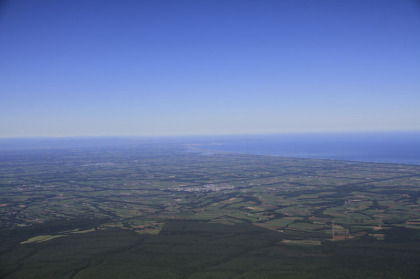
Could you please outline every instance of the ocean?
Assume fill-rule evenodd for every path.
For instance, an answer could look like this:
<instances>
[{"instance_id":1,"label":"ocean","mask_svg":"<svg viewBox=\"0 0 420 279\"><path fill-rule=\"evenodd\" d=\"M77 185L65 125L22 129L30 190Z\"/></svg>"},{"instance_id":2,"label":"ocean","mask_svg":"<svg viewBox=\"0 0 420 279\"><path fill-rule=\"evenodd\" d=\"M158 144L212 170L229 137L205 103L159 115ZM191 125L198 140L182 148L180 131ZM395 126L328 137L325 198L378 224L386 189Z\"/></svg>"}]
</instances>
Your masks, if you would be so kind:
<instances>
[{"instance_id":1,"label":"ocean","mask_svg":"<svg viewBox=\"0 0 420 279\"><path fill-rule=\"evenodd\" d=\"M297 134L225 136L170 137L91 137L59 138L18 138L0 139L0 151L25 149L78 148L93 148L123 146L134 146L148 144L158 144L180 146L190 145L204 150L263 155L341 160L389 163L412 164L420 165L420 132L378 132L376 133L319 133Z\"/></svg>"},{"instance_id":2,"label":"ocean","mask_svg":"<svg viewBox=\"0 0 420 279\"><path fill-rule=\"evenodd\" d=\"M355 161L388 163L411 164L420 165L420 132L378 132L376 133L323 133L301 134L238 136L227 137L217 140L216 138L209 144L200 146L205 150L263 155L294 157Z\"/></svg>"}]
</instances>

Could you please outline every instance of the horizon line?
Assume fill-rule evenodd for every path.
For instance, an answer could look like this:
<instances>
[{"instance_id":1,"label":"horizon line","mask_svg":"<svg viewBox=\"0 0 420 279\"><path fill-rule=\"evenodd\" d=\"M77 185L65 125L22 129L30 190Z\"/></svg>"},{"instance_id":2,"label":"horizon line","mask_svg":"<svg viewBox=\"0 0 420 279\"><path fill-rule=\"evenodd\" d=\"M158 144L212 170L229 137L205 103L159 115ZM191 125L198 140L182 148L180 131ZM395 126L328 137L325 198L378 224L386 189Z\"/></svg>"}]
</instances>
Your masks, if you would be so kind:
<instances>
[{"instance_id":1,"label":"horizon line","mask_svg":"<svg viewBox=\"0 0 420 279\"><path fill-rule=\"evenodd\" d=\"M148 139L157 138L172 138L195 137L199 138L206 137L230 137L253 136L270 136L283 135L326 134L369 134L392 133L420 133L420 129L418 130L382 130L368 131L364 130L346 131L300 131L288 132L266 133L241 133L229 134L225 133L215 134L185 134L163 135L77 135L55 136L51 135L41 136L0 136L0 140L27 139L72 139L95 138L106 138L110 139L113 138L118 139L127 138L144 138Z\"/></svg>"}]
</instances>

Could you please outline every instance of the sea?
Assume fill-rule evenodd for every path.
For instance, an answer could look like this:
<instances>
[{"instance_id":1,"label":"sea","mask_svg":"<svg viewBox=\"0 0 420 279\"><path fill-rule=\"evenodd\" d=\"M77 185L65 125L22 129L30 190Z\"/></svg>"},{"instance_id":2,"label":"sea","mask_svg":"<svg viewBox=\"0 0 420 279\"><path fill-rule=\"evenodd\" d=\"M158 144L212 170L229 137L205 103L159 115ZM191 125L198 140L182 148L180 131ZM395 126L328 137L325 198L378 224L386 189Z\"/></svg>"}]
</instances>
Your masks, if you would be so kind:
<instances>
[{"instance_id":1,"label":"sea","mask_svg":"<svg viewBox=\"0 0 420 279\"><path fill-rule=\"evenodd\" d=\"M227 137L218 140L214 139L210 144L201 146L205 150L213 151L239 153L290 157L326 159L336 160L355 161L388 163L409 164L420 165L420 132L378 132L374 133L320 133L268 135L241 136Z\"/></svg>"},{"instance_id":2,"label":"sea","mask_svg":"<svg viewBox=\"0 0 420 279\"><path fill-rule=\"evenodd\" d=\"M96 148L110 146L132 146L148 144L169 144L179 146L192 146L196 149L209 153L214 152L225 152L303 158L310 158L353 161L407 164L420 165L420 131L416 132L396 132L346 133L305 133L293 134L259 135L211 136L181 137L84 137L62 138L6 138L0 139L0 151L21 149L58 148Z\"/></svg>"}]
</instances>

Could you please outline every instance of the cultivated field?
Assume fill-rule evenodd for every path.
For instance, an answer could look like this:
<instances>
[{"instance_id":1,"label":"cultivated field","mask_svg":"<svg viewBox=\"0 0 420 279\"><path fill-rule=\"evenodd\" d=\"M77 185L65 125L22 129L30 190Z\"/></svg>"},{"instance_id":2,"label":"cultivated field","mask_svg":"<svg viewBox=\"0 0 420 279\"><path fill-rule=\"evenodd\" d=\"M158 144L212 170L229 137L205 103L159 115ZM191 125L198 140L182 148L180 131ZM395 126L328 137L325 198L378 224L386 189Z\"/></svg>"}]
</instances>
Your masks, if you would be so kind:
<instances>
[{"instance_id":1,"label":"cultivated field","mask_svg":"<svg viewBox=\"0 0 420 279\"><path fill-rule=\"evenodd\" d=\"M420 263L420 166L289 158L208 152L200 151L197 146L144 144L118 147L14 150L0 152L0 270L5 278L418 278Z\"/></svg>"}]
</instances>

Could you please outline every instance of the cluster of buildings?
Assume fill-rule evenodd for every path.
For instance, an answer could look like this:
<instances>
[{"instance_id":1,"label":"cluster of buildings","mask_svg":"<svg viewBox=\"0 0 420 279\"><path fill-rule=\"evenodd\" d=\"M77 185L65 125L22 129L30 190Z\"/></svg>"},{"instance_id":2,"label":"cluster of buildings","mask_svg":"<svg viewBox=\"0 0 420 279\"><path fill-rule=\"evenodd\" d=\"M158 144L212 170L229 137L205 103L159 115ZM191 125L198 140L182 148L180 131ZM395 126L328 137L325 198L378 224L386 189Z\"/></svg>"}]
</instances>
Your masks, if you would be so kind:
<instances>
[{"instance_id":1,"label":"cluster of buildings","mask_svg":"<svg viewBox=\"0 0 420 279\"><path fill-rule=\"evenodd\" d=\"M218 184L220 185L212 184L204 184L206 185L196 186L188 186L182 187L170 188L167 190L174 191L194 192L214 192L230 190L240 188L240 186L231 185L227 184Z\"/></svg>"}]
</instances>

